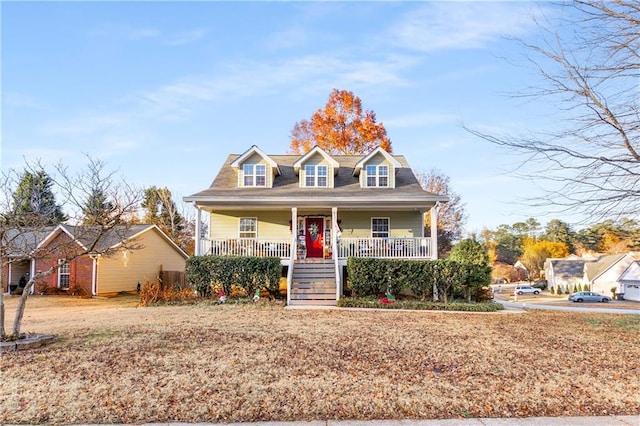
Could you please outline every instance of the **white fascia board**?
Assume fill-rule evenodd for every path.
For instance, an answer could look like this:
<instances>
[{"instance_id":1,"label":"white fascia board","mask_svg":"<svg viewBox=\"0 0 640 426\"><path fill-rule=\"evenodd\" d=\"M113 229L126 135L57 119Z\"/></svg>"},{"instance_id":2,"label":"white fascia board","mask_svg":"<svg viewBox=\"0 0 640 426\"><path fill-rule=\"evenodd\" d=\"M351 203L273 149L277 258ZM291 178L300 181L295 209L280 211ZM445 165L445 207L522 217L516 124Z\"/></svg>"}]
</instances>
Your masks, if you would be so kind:
<instances>
[{"instance_id":1,"label":"white fascia board","mask_svg":"<svg viewBox=\"0 0 640 426\"><path fill-rule=\"evenodd\" d=\"M254 145L242 154L235 160L231 163L231 167L237 168L249 157L255 153L261 156L276 172L279 176L280 171L277 163L255 145Z\"/></svg>"},{"instance_id":2,"label":"white fascia board","mask_svg":"<svg viewBox=\"0 0 640 426\"><path fill-rule=\"evenodd\" d=\"M379 153L385 157L396 169L402 167L401 163L385 150L380 147L377 147L355 164L353 175L357 176L366 163L374 156Z\"/></svg>"},{"instance_id":3,"label":"white fascia board","mask_svg":"<svg viewBox=\"0 0 640 426\"><path fill-rule=\"evenodd\" d=\"M301 166L310 158L317 153L319 153L326 160L331 164L334 170L334 176L339 168L339 163L330 155L323 150L323 149L316 145L312 149L297 160L293 164L294 171L297 173L299 172Z\"/></svg>"}]
</instances>

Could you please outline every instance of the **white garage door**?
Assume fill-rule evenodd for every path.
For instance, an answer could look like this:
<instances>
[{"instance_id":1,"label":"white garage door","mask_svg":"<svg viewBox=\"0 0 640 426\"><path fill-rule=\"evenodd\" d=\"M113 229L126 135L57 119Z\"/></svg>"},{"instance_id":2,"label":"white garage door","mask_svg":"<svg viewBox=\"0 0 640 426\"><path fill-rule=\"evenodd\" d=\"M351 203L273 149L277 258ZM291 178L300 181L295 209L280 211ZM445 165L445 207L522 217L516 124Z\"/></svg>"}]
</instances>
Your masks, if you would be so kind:
<instances>
[{"instance_id":1,"label":"white garage door","mask_svg":"<svg viewBox=\"0 0 640 426\"><path fill-rule=\"evenodd\" d=\"M640 282L635 281L631 282L624 282L624 299L629 300L640 301Z\"/></svg>"}]
</instances>

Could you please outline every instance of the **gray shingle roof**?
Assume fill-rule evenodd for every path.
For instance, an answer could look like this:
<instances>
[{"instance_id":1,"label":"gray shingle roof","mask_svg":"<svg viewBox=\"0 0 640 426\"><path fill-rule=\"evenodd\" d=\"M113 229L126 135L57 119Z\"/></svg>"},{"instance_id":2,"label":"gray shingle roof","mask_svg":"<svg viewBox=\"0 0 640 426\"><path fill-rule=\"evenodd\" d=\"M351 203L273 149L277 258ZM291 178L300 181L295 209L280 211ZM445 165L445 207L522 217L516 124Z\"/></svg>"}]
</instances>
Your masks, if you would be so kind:
<instances>
[{"instance_id":1,"label":"gray shingle roof","mask_svg":"<svg viewBox=\"0 0 640 426\"><path fill-rule=\"evenodd\" d=\"M137 235L154 227L152 224L140 224L116 226L108 230L104 231L103 235L100 235L100 228L80 225L76 226L72 225L62 224L58 226L79 242L82 246L95 252L103 252L124 242L129 240ZM36 248L48 238L58 234L53 232L59 227L52 227L30 230L20 229L10 229L6 231L3 245L7 255L11 257L20 257L31 256ZM168 241L182 253L183 251L167 238Z\"/></svg>"},{"instance_id":2,"label":"gray shingle roof","mask_svg":"<svg viewBox=\"0 0 640 426\"><path fill-rule=\"evenodd\" d=\"M85 247L89 248L89 246L95 243L95 251L103 251L130 239L134 236L153 227L155 225L147 224L136 224L125 226L116 226L105 231L101 231L99 227L62 225L67 231L70 234L74 237ZM100 235L101 232L104 234Z\"/></svg>"},{"instance_id":3,"label":"gray shingle roof","mask_svg":"<svg viewBox=\"0 0 640 426\"><path fill-rule=\"evenodd\" d=\"M3 237L2 245L6 255L10 257L19 257L30 256L38 246L56 227L54 226L48 226L48 227L28 229L30 228L12 229L7 229L4 234Z\"/></svg>"},{"instance_id":4,"label":"gray shingle roof","mask_svg":"<svg viewBox=\"0 0 640 426\"><path fill-rule=\"evenodd\" d=\"M603 272L626 256L626 254L614 254L612 255L606 255L601 257L597 262L587 263L585 269L586 277L590 282Z\"/></svg>"},{"instance_id":5,"label":"gray shingle roof","mask_svg":"<svg viewBox=\"0 0 640 426\"><path fill-rule=\"evenodd\" d=\"M584 273L584 266L586 262L585 260L577 259L557 259L551 261L554 276L567 278L572 277L582 277Z\"/></svg>"},{"instance_id":6,"label":"gray shingle roof","mask_svg":"<svg viewBox=\"0 0 640 426\"><path fill-rule=\"evenodd\" d=\"M299 188L299 177L294 173L293 164L301 157L296 155L269 155L279 166L281 174L275 177L272 188L238 188L237 183L237 172L230 165L240 155L232 154L227 159L209 188L184 198L187 201L195 201L203 206L208 204L254 202L258 204L267 203L290 205L293 199L299 204L306 202L339 206L373 201L380 206L391 206L398 204L432 205L436 202L448 202L447 197L424 191L404 156L398 155L393 156L403 166L395 171L395 188L361 188L358 177L352 176L355 165L364 156L344 155L336 155L332 156L340 165L333 188Z\"/></svg>"}]
</instances>

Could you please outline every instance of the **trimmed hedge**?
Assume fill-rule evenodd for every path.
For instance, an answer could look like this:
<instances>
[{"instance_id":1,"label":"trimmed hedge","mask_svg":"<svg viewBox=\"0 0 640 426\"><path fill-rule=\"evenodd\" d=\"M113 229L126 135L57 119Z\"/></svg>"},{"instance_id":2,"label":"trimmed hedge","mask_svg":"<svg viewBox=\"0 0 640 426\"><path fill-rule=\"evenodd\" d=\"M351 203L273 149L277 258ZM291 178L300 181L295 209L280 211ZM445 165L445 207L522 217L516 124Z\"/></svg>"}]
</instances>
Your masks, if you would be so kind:
<instances>
[{"instance_id":1,"label":"trimmed hedge","mask_svg":"<svg viewBox=\"0 0 640 426\"><path fill-rule=\"evenodd\" d=\"M365 308L399 309L416 310L458 311L467 312L495 312L504 309L503 305L494 302L486 303L477 303L455 302L450 303L434 302L414 300L398 300L394 303L381 303L377 298L341 298L336 305L340 307Z\"/></svg>"},{"instance_id":2,"label":"trimmed hedge","mask_svg":"<svg viewBox=\"0 0 640 426\"><path fill-rule=\"evenodd\" d=\"M461 292L465 294L468 300L478 300L484 293L481 288L489 284L491 269L488 265L458 262L449 260L431 260L427 261L384 259L349 258L347 262L347 273L353 295L361 297L381 295L388 291L396 295L403 290L409 290L417 297L424 300L432 298L434 285L441 299L446 302L450 296Z\"/></svg>"},{"instance_id":3,"label":"trimmed hedge","mask_svg":"<svg viewBox=\"0 0 640 426\"><path fill-rule=\"evenodd\" d=\"M186 261L186 274L187 280L196 290L200 296L211 297L213 287L220 286L227 295L231 294L232 286L236 285L244 289L250 296L259 288L265 288L274 297L279 294L279 285L282 267L279 258L275 257L229 256L193 256Z\"/></svg>"}]
</instances>

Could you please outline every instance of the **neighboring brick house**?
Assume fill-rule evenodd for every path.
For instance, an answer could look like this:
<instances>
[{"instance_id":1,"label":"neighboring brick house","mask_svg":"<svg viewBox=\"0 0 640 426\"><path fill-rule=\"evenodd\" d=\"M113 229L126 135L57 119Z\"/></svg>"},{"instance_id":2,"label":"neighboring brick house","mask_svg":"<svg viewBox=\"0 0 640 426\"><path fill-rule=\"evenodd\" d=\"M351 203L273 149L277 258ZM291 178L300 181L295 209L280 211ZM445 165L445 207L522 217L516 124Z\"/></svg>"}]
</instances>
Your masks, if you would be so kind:
<instances>
[{"instance_id":1,"label":"neighboring brick house","mask_svg":"<svg viewBox=\"0 0 640 426\"><path fill-rule=\"evenodd\" d=\"M12 290L19 286L22 277L28 277L60 264L55 272L36 281L33 291L37 293L47 292L47 288L55 288L63 290L76 289L87 295L112 295L124 292L136 291L138 283L157 281L161 270L184 272L188 255L155 225L141 224L114 228L98 238L92 238L92 228L80 226L75 227L64 224L30 236L34 243L31 247L36 248L29 251L35 253L30 259L9 264L3 271L5 285L3 291ZM86 251L90 254L80 256L67 263L60 261Z\"/></svg>"}]
</instances>

